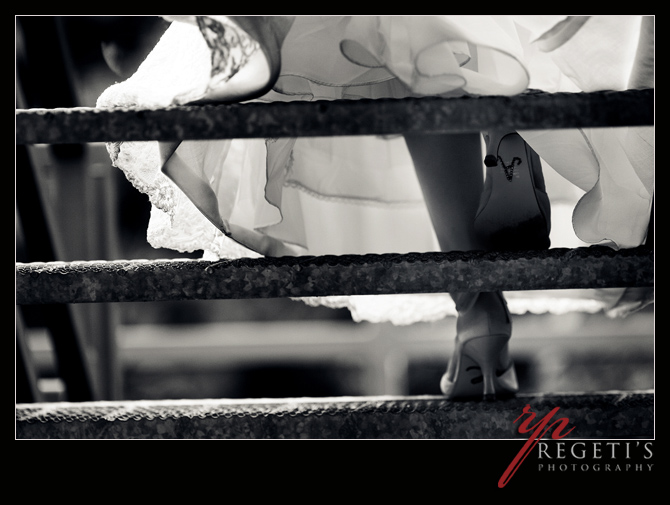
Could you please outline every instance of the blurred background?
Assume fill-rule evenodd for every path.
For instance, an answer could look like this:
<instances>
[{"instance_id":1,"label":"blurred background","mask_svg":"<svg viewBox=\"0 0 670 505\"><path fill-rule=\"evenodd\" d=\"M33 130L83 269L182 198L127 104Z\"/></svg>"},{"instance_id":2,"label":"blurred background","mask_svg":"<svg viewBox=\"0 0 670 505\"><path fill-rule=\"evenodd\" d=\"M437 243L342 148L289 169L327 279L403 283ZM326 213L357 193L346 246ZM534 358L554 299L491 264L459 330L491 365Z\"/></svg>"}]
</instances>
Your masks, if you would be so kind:
<instances>
[{"instance_id":1,"label":"blurred background","mask_svg":"<svg viewBox=\"0 0 670 505\"><path fill-rule=\"evenodd\" d=\"M89 361L96 400L111 400L386 395L439 395L439 382L453 350L455 318L397 328L390 324L353 323L348 311L313 307L287 299L115 303L71 305L71 319ZM147 197L134 189L119 170L112 167L103 143L82 145L30 146L25 152L46 215L56 258L61 261L201 257L151 248L145 240L150 206ZM105 88L130 76L169 24L158 17L53 17L16 17L16 108L94 107L97 98ZM511 347L523 393L653 389L654 385L654 306L622 319L610 319L603 314L527 315L514 317L515 332ZM46 325L42 306L16 307L17 328L23 329L28 354L35 367L39 392L44 402L69 399L56 362L50 329ZM30 204L20 177L25 166L17 163L16 210L16 262L50 261L48 247L43 233L33 225Z\"/></svg>"}]
</instances>

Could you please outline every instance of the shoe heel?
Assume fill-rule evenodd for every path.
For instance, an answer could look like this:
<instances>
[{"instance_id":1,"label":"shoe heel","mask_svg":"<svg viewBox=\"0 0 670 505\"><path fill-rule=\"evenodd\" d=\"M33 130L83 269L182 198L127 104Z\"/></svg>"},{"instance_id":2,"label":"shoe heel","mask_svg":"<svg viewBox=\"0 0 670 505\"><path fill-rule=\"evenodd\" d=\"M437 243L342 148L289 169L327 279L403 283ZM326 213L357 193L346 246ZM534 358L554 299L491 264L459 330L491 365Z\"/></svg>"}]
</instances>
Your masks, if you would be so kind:
<instances>
[{"instance_id":1,"label":"shoe heel","mask_svg":"<svg viewBox=\"0 0 670 505\"><path fill-rule=\"evenodd\" d=\"M486 167L486 177L484 190L475 220L475 231L479 239L487 250L514 250L545 249L549 248L550 214L550 204L545 190L540 158L516 132L494 132L487 135L487 153L484 160Z\"/></svg>"},{"instance_id":2,"label":"shoe heel","mask_svg":"<svg viewBox=\"0 0 670 505\"><path fill-rule=\"evenodd\" d=\"M510 338L508 334L500 334L498 335L488 335L472 339L464 343L463 348L463 355L468 357L478 365L482 374L483 388L483 399L489 401L496 399L496 383L497 385L496 373L499 362L500 356L508 342Z\"/></svg>"},{"instance_id":3,"label":"shoe heel","mask_svg":"<svg viewBox=\"0 0 670 505\"><path fill-rule=\"evenodd\" d=\"M459 346L455 354L450 368L453 368L453 372L447 371L441 379L440 388L449 400L468 400L483 399L489 401L514 395L518 390L518 383L514 367L511 362L504 370L499 370L500 358L510 337L506 334L488 335L469 340Z\"/></svg>"},{"instance_id":4,"label":"shoe heel","mask_svg":"<svg viewBox=\"0 0 670 505\"><path fill-rule=\"evenodd\" d=\"M440 388L444 395L451 400L481 400L483 396L486 401L512 395L518 391L518 384L513 364L510 359L507 347L512 331L512 323L505 299L500 291L488 293L451 293L458 311L457 334L454 351L446 371L440 380Z\"/></svg>"}]
</instances>

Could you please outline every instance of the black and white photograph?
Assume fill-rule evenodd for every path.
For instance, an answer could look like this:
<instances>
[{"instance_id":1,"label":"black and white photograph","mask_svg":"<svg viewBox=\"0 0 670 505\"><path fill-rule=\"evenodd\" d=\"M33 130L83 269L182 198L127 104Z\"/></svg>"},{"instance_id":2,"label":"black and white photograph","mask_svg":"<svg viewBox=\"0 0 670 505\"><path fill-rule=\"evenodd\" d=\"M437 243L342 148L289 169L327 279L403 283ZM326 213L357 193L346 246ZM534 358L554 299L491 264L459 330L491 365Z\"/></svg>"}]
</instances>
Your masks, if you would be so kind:
<instances>
[{"instance_id":1,"label":"black and white photograph","mask_svg":"<svg viewBox=\"0 0 670 505\"><path fill-rule=\"evenodd\" d=\"M15 441L87 440L244 441L245 449L287 451L326 441L402 445L418 458L419 448L444 455L488 451L480 471L481 489L523 489L528 482L649 482L655 477L655 301L654 292L655 15L16 15L15 298ZM460 478L458 457L452 457L447 481Z\"/></svg>"}]
</instances>

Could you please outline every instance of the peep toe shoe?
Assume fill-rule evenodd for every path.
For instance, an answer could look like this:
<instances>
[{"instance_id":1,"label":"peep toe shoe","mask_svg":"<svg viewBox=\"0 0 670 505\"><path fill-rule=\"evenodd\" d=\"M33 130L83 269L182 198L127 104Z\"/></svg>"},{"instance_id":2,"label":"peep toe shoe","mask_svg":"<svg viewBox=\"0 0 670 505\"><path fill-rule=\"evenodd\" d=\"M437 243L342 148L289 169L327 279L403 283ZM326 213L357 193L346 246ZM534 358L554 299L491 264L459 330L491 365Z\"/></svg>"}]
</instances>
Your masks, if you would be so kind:
<instances>
[{"instance_id":1,"label":"peep toe shoe","mask_svg":"<svg viewBox=\"0 0 670 505\"><path fill-rule=\"evenodd\" d=\"M190 91L176 97L174 105L240 102L260 97L270 91L279 76L281 65L281 45L293 21L292 17L266 16L165 16L169 20L189 23L197 25L211 53L211 68L210 79L205 88Z\"/></svg>"},{"instance_id":2,"label":"peep toe shoe","mask_svg":"<svg viewBox=\"0 0 670 505\"><path fill-rule=\"evenodd\" d=\"M518 391L518 382L513 362L509 356L508 343L511 337L512 323L506 302L500 292L483 292L479 293L451 293L458 311L457 332L454 353L440 384L441 389L447 398L454 400L492 400L512 396Z\"/></svg>"},{"instance_id":3,"label":"peep toe shoe","mask_svg":"<svg viewBox=\"0 0 670 505\"><path fill-rule=\"evenodd\" d=\"M210 52L210 65L209 80L174 97L172 105L200 105L221 103L240 102L260 97L270 91L279 76L281 64L280 56L282 43L293 22L293 17L268 16L163 16L169 21L196 25ZM231 232L228 224L221 219L216 195L208 183L189 169L188 164L176 152L182 141L159 142L159 151L162 172L175 182L205 216L219 229L229 236Z\"/></svg>"},{"instance_id":4,"label":"peep toe shoe","mask_svg":"<svg viewBox=\"0 0 670 505\"><path fill-rule=\"evenodd\" d=\"M517 132L492 132L486 134L487 152L484 162L486 169L484 188L475 220L475 234L487 250L522 250L547 249L550 245L549 233L551 227L550 204L545 187L540 158Z\"/></svg>"}]
</instances>

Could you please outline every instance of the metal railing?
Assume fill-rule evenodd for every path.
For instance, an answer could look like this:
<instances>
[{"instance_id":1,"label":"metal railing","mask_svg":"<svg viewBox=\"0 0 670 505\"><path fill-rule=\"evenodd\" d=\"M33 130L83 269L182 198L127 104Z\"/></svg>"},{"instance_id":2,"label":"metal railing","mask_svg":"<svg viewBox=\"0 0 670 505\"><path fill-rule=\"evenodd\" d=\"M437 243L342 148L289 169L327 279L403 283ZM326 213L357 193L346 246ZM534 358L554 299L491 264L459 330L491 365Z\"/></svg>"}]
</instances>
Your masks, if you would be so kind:
<instances>
[{"instance_id":1,"label":"metal railing","mask_svg":"<svg viewBox=\"0 0 670 505\"><path fill-rule=\"evenodd\" d=\"M264 297L292 297L361 294L423 293L475 290L517 290L654 286L653 247L649 244L637 248L617 251L601 247L506 253L485 253L471 252L268 258L212 262L201 260L152 260L16 263L16 301L18 305L42 304L52 308L62 304L98 302L152 301ZM556 93L530 92L512 97L480 97L397 99L314 102L264 103L172 107L164 109L33 109L16 111L16 145L108 142L138 140L169 140L347 135L391 135L409 132L452 133L483 131L493 126L517 129L646 126L654 125L654 89L587 93ZM64 360L71 365L84 358L71 342L64 348L77 359ZM85 372L70 376L71 384L85 379ZM78 399L87 399L91 392L88 388Z\"/></svg>"}]
</instances>

